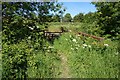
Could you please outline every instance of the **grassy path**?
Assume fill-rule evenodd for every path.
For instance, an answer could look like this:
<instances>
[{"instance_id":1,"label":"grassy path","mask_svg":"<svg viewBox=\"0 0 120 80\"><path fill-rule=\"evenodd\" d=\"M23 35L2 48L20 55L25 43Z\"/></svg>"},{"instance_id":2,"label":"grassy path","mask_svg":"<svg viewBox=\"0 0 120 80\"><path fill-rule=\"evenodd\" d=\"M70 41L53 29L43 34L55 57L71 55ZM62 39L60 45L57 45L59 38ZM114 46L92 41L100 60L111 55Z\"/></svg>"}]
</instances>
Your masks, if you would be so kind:
<instances>
[{"instance_id":1,"label":"grassy path","mask_svg":"<svg viewBox=\"0 0 120 80\"><path fill-rule=\"evenodd\" d=\"M62 78L71 78L69 69L67 61L67 58L64 53L59 53L61 60L61 68L60 66L61 73L59 77Z\"/></svg>"}]
</instances>

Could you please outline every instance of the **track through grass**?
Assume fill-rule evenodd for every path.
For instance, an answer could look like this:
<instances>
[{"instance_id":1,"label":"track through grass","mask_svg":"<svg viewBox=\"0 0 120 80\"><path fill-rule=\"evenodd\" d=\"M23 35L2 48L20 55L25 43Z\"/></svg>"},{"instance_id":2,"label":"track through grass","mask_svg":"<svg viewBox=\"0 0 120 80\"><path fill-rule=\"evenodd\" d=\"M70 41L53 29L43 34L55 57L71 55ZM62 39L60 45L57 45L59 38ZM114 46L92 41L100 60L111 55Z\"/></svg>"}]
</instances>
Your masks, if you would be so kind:
<instances>
[{"instance_id":1,"label":"track through grass","mask_svg":"<svg viewBox=\"0 0 120 80\"><path fill-rule=\"evenodd\" d=\"M59 53L61 60L61 69L60 67L61 71L60 78L71 78L70 74L70 70L68 66L67 60L67 56L63 53Z\"/></svg>"}]
</instances>

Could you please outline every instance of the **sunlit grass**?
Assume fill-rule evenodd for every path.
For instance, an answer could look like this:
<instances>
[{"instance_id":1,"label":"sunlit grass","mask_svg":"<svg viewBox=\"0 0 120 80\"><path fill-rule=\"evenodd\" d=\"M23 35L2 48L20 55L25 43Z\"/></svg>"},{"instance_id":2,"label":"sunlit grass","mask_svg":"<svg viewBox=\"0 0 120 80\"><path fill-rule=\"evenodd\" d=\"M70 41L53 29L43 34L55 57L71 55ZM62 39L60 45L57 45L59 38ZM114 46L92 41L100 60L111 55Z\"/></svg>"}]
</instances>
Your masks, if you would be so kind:
<instances>
[{"instance_id":1,"label":"sunlit grass","mask_svg":"<svg viewBox=\"0 0 120 80\"><path fill-rule=\"evenodd\" d=\"M72 76L72 77L81 78L117 78L118 76L118 55L117 46L117 42L114 42L108 39L107 41L107 39L102 42L100 42L90 38L82 37L83 36L79 37L77 36L72 33L64 33L59 39L54 42L54 47L62 52L67 55L68 59L68 61L70 69Z\"/></svg>"}]
</instances>

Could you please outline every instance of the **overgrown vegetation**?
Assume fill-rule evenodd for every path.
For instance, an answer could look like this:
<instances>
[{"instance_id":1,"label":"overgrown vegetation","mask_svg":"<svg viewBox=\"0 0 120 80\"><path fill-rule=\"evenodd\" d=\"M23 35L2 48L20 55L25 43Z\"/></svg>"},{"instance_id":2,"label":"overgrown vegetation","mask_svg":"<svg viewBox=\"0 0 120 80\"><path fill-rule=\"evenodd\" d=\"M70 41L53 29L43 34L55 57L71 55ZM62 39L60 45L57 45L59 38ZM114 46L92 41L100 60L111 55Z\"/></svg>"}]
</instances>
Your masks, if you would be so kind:
<instances>
[{"instance_id":1,"label":"overgrown vegetation","mask_svg":"<svg viewBox=\"0 0 120 80\"><path fill-rule=\"evenodd\" d=\"M34 3L26 2L5 2L3 3L2 4L2 23L3 21L2 39L2 78L15 78L13 79L22 78L36 78L55 77L57 74L57 72L55 73L54 71L58 71L56 65L58 61L59 63L59 59L57 55L54 51L52 52L48 52L51 51L51 48L49 48L50 44L45 39L42 31L46 28L45 27L49 21L52 16L52 14L48 11L58 12L58 14L61 14L62 10L63 12L61 4L56 2L33 2ZM37 12L37 16L36 14L35 12ZM53 54L48 54L51 53ZM56 62L53 61L55 60Z\"/></svg>"},{"instance_id":2,"label":"overgrown vegetation","mask_svg":"<svg viewBox=\"0 0 120 80\"><path fill-rule=\"evenodd\" d=\"M112 37L114 39L119 39L120 37L119 38L120 30L120 22L119 17L120 19L120 12L118 4L119 6L120 4L120 0L119 2L115 2L111 3L113 2L108 3L108 2L94 3L92 3L96 5L94 6L96 6L98 11L97 10L97 15L96 15L98 18L97 22L98 26L102 29L100 30L103 30L101 34L104 35L109 34L110 36L108 37Z\"/></svg>"},{"instance_id":3,"label":"overgrown vegetation","mask_svg":"<svg viewBox=\"0 0 120 80\"><path fill-rule=\"evenodd\" d=\"M119 46L118 48L119 42L119 38L120 38L119 34L120 28L119 19L120 15L119 6L120 2L106 3L92 3L97 7L98 11L94 12L83 15L83 13L78 14L72 19L70 14L68 13L63 19L63 14L65 10L62 6L63 4L55 2L3 2L2 5L2 27L3 25L2 32L2 56L0 53L0 62L2 61L2 65L0 64L0 73L2 70L2 78L14 78L12 79L22 78L26 79L27 78L58 78L62 73L60 68L62 63L61 54L59 53L65 54L67 61L65 64L68 65L71 77L80 78L118 78L118 71L119 65L118 61ZM56 31L61 31L61 27L63 27L67 32L64 33L52 42L54 44L48 43L51 42L47 40L44 35L44 31L46 30L55 32ZM78 32L82 32L97 36L102 37L105 39L101 41L98 41L93 38L88 37L80 35L78 35ZM63 20L65 22L62 22L62 18ZM0 43L1 45L1 40Z\"/></svg>"},{"instance_id":4,"label":"overgrown vegetation","mask_svg":"<svg viewBox=\"0 0 120 80\"><path fill-rule=\"evenodd\" d=\"M3 47L3 55L2 59L3 58L2 62L3 68L3 78L7 78L5 77L8 76L8 78L47 78L54 77L59 73L55 72L57 73L54 72L57 71L59 72L58 66L59 62L60 61L57 53L53 49L53 51L48 48L46 47L48 46L44 47L48 49L49 50L43 51L41 50L38 45L40 44L36 43L34 45L28 40L27 42L25 41L20 42L20 43L9 45L4 44Z\"/></svg>"},{"instance_id":5,"label":"overgrown vegetation","mask_svg":"<svg viewBox=\"0 0 120 80\"><path fill-rule=\"evenodd\" d=\"M119 53L117 49L118 46L117 42L112 42L111 40L107 39L101 42L95 40L90 38L87 38L83 36L79 36L75 35L72 33L64 33L59 39L54 42L54 46L56 50L57 49L58 52L66 54L68 58L68 62L70 69L72 77L81 78L118 78L118 53Z\"/></svg>"},{"instance_id":6,"label":"overgrown vegetation","mask_svg":"<svg viewBox=\"0 0 120 80\"><path fill-rule=\"evenodd\" d=\"M2 39L1 41L2 36L2 32L0 30L0 80L2 76L2 53L1 55L2 51Z\"/></svg>"}]
</instances>

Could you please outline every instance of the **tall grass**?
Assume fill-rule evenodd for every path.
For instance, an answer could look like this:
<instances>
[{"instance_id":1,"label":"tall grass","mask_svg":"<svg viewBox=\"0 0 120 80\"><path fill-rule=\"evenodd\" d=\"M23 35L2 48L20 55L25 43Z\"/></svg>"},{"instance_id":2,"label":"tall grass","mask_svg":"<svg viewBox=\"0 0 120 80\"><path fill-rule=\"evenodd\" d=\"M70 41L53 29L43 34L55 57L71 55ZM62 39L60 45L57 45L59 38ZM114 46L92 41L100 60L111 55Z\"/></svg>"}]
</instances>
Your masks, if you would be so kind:
<instances>
[{"instance_id":1,"label":"tall grass","mask_svg":"<svg viewBox=\"0 0 120 80\"><path fill-rule=\"evenodd\" d=\"M118 78L118 58L117 43L112 41L108 39L103 41L104 42L100 42L90 38L88 38L81 36L77 36L72 33L64 33L59 39L54 42L54 47L61 52L67 55L68 59L68 65L69 65L72 76L72 77L79 78Z\"/></svg>"}]
</instances>

